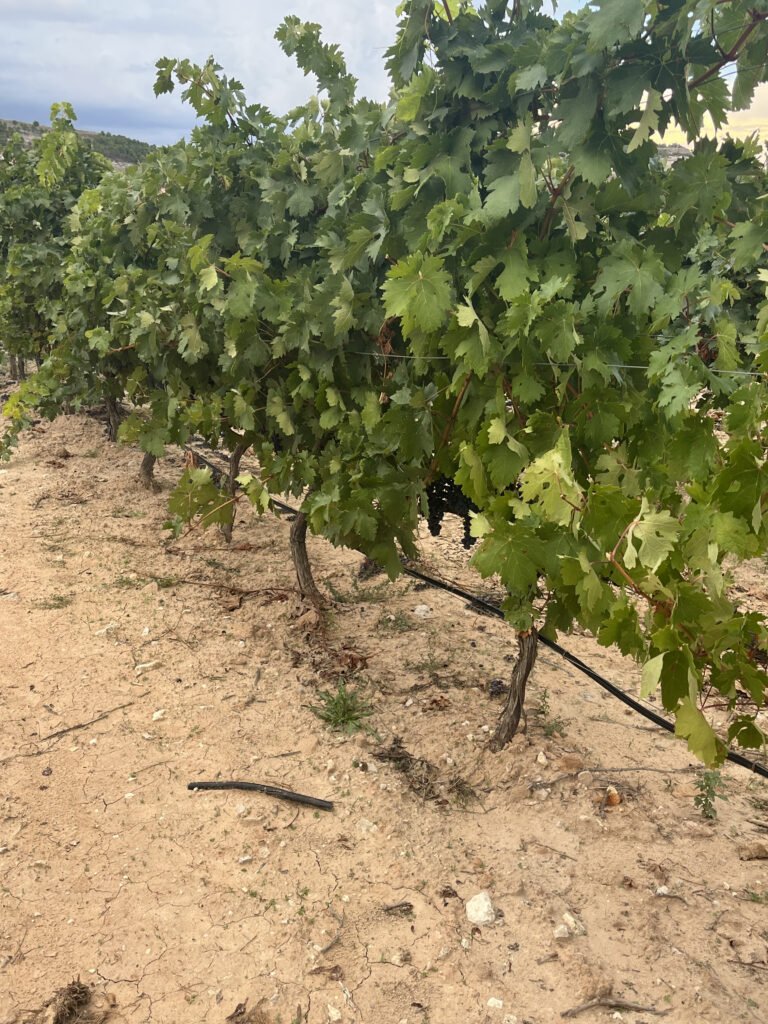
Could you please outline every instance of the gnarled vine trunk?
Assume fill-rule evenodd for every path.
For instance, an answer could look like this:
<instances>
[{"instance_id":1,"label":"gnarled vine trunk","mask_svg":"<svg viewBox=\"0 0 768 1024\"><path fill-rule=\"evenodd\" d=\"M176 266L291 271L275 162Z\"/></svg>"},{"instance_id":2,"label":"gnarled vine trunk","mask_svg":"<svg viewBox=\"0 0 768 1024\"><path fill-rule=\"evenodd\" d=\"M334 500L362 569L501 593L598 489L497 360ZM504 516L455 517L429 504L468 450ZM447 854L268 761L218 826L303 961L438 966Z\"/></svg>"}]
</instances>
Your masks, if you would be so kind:
<instances>
[{"instance_id":1,"label":"gnarled vine trunk","mask_svg":"<svg viewBox=\"0 0 768 1024\"><path fill-rule=\"evenodd\" d=\"M241 444L236 445L230 456L228 477L227 482L227 489L230 499L234 499L237 487L236 481L240 471L240 466L241 460L250 445L242 442ZM233 530L235 511L235 505L233 500L231 505L232 519L228 523L221 525L221 531L227 543L231 543Z\"/></svg>"},{"instance_id":2,"label":"gnarled vine trunk","mask_svg":"<svg viewBox=\"0 0 768 1024\"><path fill-rule=\"evenodd\" d=\"M155 491L160 488L154 478L154 468L157 460L155 456L149 453L144 453L139 472L139 480L145 489Z\"/></svg>"},{"instance_id":3,"label":"gnarled vine trunk","mask_svg":"<svg viewBox=\"0 0 768 1024\"><path fill-rule=\"evenodd\" d=\"M529 631L518 633L518 657L514 667L507 700L488 747L495 752L501 750L516 734L523 711L527 681L536 661L538 640L538 633L534 628Z\"/></svg>"},{"instance_id":4,"label":"gnarled vine trunk","mask_svg":"<svg viewBox=\"0 0 768 1024\"><path fill-rule=\"evenodd\" d=\"M123 410L120 402L116 399L108 396L105 400L105 406L107 418L107 435L109 440L113 442L117 441L119 427L122 421L123 415Z\"/></svg>"},{"instance_id":5,"label":"gnarled vine trunk","mask_svg":"<svg viewBox=\"0 0 768 1024\"><path fill-rule=\"evenodd\" d=\"M322 596L314 580L308 556L306 544L307 522L306 514L299 512L292 523L290 531L290 547L301 596L317 607L323 605Z\"/></svg>"},{"instance_id":6,"label":"gnarled vine trunk","mask_svg":"<svg viewBox=\"0 0 768 1024\"><path fill-rule=\"evenodd\" d=\"M22 356L18 355L10 354L9 359L9 366L10 376L14 379L20 381L26 379L26 372L25 361Z\"/></svg>"}]
</instances>

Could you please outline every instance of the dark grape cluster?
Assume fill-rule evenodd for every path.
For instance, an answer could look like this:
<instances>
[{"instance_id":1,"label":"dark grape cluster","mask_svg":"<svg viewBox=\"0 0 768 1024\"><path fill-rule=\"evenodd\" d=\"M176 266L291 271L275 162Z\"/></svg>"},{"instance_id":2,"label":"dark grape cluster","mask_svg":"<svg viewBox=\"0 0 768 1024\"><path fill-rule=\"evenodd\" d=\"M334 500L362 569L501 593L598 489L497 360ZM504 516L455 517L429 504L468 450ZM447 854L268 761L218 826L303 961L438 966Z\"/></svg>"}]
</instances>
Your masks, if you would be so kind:
<instances>
[{"instance_id":1,"label":"dark grape cluster","mask_svg":"<svg viewBox=\"0 0 768 1024\"><path fill-rule=\"evenodd\" d=\"M444 477L438 477L427 485L428 513L427 519L429 531L432 536L437 536L441 533L442 519L446 513L454 514L463 520L464 528L463 547L468 550L476 541L470 534L470 512L478 512L478 507L466 497L460 487L453 481Z\"/></svg>"}]
</instances>

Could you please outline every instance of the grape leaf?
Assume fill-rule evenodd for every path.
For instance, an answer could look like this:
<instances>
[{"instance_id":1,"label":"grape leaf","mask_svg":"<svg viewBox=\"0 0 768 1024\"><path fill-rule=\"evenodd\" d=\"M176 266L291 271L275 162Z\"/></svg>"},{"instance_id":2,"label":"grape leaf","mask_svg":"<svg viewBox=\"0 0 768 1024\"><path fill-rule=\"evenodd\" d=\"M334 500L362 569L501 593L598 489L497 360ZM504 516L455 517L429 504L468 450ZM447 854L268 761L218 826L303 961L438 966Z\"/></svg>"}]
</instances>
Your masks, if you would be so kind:
<instances>
[{"instance_id":1,"label":"grape leaf","mask_svg":"<svg viewBox=\"0 0 768 1024\"><path fill-rule=\"evenodd\" d=\"M418 331L432 332L446 322L452 303L452 291L450 278L444 267L442 259L417 252L399 261L390 271L382 291L387 315L401 318L404 333L407 338Z\"/></svg>"},{"instance_id":2,"label":"grape leaf","mask_svg":"<svg viewBox=\"0 0 768 1024\"><path fill-rule=\"evenodd\" d=\"M725 750L724 746L701 711L692 703L690 698L686 697L680 704L676 712L675 734L688 740L688 749L706 765L715 766L722 763L725 758Z\"/></svg>"}]
</instances>

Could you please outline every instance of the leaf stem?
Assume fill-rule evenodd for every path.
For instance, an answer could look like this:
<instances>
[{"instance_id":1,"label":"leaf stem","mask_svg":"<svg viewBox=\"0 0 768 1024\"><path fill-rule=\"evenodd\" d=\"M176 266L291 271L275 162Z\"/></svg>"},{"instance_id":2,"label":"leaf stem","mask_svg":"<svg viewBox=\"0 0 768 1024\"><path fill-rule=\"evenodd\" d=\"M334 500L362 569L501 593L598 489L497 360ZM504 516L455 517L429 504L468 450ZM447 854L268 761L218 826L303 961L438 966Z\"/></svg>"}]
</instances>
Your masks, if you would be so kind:
<instances>
[{"instance_id":1,"label":"leaf stem","mask_svg":"<svg viewBox=\"0 0 768 1024\"><path fill-rule=\"evenodd\" d=\"M694 89L716 75L725 65L737 59L742 49L752 34L761 22L768 20L768 13L763 13L753 10L751 14L751 20L746 26L737 40L728 52L724 53L721 60L693 80L687 83L687 89ZM720 50L719 45L715 39L716 44Z\"/></svg>"}]
</instances>

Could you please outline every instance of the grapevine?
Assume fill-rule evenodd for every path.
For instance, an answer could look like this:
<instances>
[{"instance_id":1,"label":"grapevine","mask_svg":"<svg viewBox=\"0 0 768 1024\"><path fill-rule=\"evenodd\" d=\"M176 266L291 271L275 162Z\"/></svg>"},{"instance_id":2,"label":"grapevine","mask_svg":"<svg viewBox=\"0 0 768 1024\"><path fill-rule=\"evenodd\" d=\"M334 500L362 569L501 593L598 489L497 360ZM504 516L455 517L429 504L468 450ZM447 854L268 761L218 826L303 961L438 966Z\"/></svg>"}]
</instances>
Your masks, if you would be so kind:
<instances>
[{"instance_id":1,"label":"grapevine","mask_svg":"<svg viewBox=\"0 0 768 1024\"><path fill-rule=\"evenodd\" d=\"M174 529L198 515L231 533L235 478L259 512L275 493L303 498L292 536L306 596L317 597L304 555L305 530L363 552L397 575L403 553L414 557L420 513L435 533L446 511L461 515L477 572L504 584L504 613L518 635L520 654L496 749L517 729L539 633L551 639L577 625L642 663L642 696L657 693L693 752L710 766L722 763L728 744L762 747L768 634L762 615L737 607L729 588L729 566L768 551L767 381L768 361L768 180L757 141L705 138L707 121L718 127L768 79L768 0L598 0L557 20L536 0L479 4L409 0L386 60L393 90L386 105L362 99L337 47L322 42L318 26L286 17L276 36L318 86L308 103L281 117L247 101L241 85L217 67L164 58L158 62L157 94L179 89L202 120L189 142L149 154L140 167L94 179L71 208L62 264L35 344L47 356L40 371L8 404L12 421L100 400L128 410L119 432L152 459L196 433L230 458L229 481L218 488L204 469L187 471L170 502ZM674 124L687 135L692 154L667 168L656 139ZM727 706L728 724L717 732L707 714L714 704ZM258 468L240 473L244 453L255 454ZM21 247L35 265L50 266L42 253ZM5 255L4 294L13 275Z\"/></svg>"}]
</instances>

